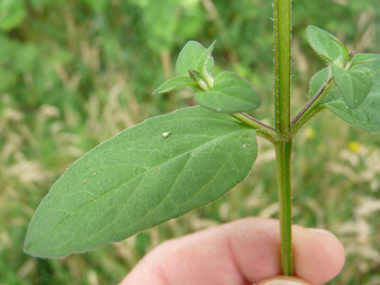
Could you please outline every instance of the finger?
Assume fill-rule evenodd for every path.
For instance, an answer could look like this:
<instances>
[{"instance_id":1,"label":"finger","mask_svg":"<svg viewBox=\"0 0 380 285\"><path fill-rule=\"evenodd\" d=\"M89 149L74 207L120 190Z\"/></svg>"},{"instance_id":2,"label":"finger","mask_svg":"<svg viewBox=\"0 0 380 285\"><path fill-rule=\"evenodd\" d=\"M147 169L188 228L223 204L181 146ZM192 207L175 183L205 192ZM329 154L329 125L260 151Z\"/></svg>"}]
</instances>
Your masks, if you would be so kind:
<instances>
[{"instance_id":1,"label":"finger","mask_svg":"<svg viewBox=\"0 0 380 285\"><path fill-rule=\"evenodd\" d=\"M262 279L281 274L281 268L279 226L279 222L275 220L258 218L247 218L179 238L165 242L146 256L120 284L137 285L144 284L161 285L228 284L242 285L255 283ZM312 284L321 284L333 278L340 270L344 262L344 253L342 245L333 235L324 232L312 231L294 225L293 231L294 273Z\"/></svg>"},{"instance_id":2,"label":"finger","mask_svg":"<svg viewBox=\"0 0 380 285\"><path fill-rule=\"evenodd\" d=\"M296 275L314 284L322 284L335 277L339 273L343 266L345 261L345 255L343 246L334 235L327 231L319 229L306 229L295 226L294 229L299 229L297 234L293 236L293 241L294 245L293 254L294 264Z\"/></svg>"}]
</instances>

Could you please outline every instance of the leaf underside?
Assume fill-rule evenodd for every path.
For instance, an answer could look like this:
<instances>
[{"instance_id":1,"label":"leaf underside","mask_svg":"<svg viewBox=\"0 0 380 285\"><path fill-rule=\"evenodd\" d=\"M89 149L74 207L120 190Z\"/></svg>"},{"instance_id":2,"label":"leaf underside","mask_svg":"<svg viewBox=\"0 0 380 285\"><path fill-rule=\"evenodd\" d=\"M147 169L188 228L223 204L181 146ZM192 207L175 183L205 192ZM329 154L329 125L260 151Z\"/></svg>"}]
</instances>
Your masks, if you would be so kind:
<instances>
[{"instance_id":1,"label":"leaf underside","mask_svg":"<svg viewBox=\"0 0 380 285\"><path fill-rule=\"evenodd\" d=\"M328 77L331 77L331 68L332 67L328 66L316 73L313 77L310 82L308 98L311 99L314 95L318 94L317 93L324 84L325 84ZM333 101L338 100L342 98L340 93L338 89L334 88L321 102L321 106L331 101Z\"/></svg>"},{"instance_id":2,"label":"leaf underside","mask_svg":"<svg viewBox=\"0 0 380 285\"><path fill-rule=\"evenodd\" d=\"M252 166L257 154L257 146L254 130L225 114L219 114L200 107L184 108L170 114L152 118L121 133L96 147L74 163L56 182L36 210L28 229L24 247L26 253L40 257L60 257L75 252L84 252L111 242L124 239L138 232L184 214L189 211L217 199L245 178Z\"/></svg>"},{"instance_id":3,"label":"leaf underside","mask_svg":"<svg viewBox=\"0 0 380 285\"><path fill-rule=\"evenodd\" d=\"M216 42L216 40L215 40L208 49L205 50L202 55L199 59L198 64L197 71L203 76L210 73L211 70L210 65L213 66L213 59L211 55L213 49ZM210 62L211 60L211 64Z\"/></svg>"},{"instance_id":4,"label":"leaf underside","mask_svg":"<svg viewBox=\"0 0 380 285\"><path fill-rule=\"evenodd\" d=\"M374 84L369 94L364 102L361 106L356 109L352 109L348 108L346 104L342 98L336 98L324 104L326 106L336 115L348 123L353 126L369 132L380 134L380 60L378 60L368 63L362 65L370 68L373 79ZM335 87L329 95L330 96L334 92L339 92Z\"/></svg>"},{"instance_id":5,"label":"leaf underside","mask_svg":"<svg viewBox=\"0 0 380 285\"><path fill-rule=\"evenodd\" d=\"M261 103L261 100L258 94L252 85L248 81L236 74L231 72L222 72L215 77L213 90L205 92L197 92L195 95L195 100L201 105L215 111L225 113L234 113L247 111L255 109L259 107Z\"/></svg>"},{"instance_id":6,"label":"leaf underside","mask_svg":"<svg viewBox=\"0 0 380 285\"><path fill-rule=\"evenodd\" d=\"M332 62L338 62L348 60L348 52L346 48L339 41L335 36L328 32L315 26L309 26L306 31L307 39L310 45L317 54L327 61Z\"/></svg>"},{"instance_id":7,"label":"leaf underside","mask_svg":"<svg viewBox=\"0 0 380 285\"><path fill-rule=\"evenodd\" d=\"M356 109L364 102L371 90L373 85L373 80L370 69L364 66L359 66L348 71L344 68L333 64L332 67L332 72L335 83L347 105L349 107L352 109Z\"/></svg>"},{"instance_id":8,"label":"leaf underside","mask_svg":"<svg viewBox=\"0 0 380 285\"><path fill-rule=\"evenodd\" d=\"M197 83L193 82L193 80L188 76L178 76L170 79L165 82L158 88L152 93L155 94L160 94L170 92L181 88L188 87L197 87Z\"/></svg>"},{"instance_id":9,"label":"leaf underside","mask_svg":"<svg viewBox=\"0 0 380 285\"><path fill-rule=\"evenodd\" d=\"M331 66L328 66L317 72L312 78L309 85L309 93L308 98L310 99L315 95L316 95L323 85L325 84L328 77L331 76L330 67Z\"/></svg>"},{"instance_id":10,"label":"leaf underside","mask_svg":"<svg viewBox=\"0 0 380 285\"><path fill-rule=\"evenodd\" d=\"M377 59L379 59L380 55L378 54L370 54L364 53L366 54L355 54L352 60L352 65L369 62L373 61Z\"/></svg>"},{"instance_id":11,"label":"leaf underside","mask_svg":"<svg viewBox=\"0 0 380 285\"><path fill-rule=\"evenodd\" d=\"M194 41L189 41L182 49L177 59L176 63L175 72L176 76L188 76L188 70L193 70L191 69L197 70L199 61L206 49L203 45L198 42ZM208 71L210 71L213 65L213 58L209 53L205 68Z\"/></svg>"}]
</instances>

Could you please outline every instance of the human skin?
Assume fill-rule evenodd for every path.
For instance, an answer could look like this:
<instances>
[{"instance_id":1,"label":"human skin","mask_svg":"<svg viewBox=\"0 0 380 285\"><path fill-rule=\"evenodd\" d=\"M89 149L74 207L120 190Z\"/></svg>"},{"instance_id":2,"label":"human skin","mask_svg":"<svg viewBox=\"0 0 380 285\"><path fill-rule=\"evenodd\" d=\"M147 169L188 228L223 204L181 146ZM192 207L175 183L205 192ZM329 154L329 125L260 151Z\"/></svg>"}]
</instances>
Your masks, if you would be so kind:
<instances>
[{"instance_id":1,"label":"human skin","mask_svg":"<svg viewBox=\"0 0 380 285\"><path fill-rule=\"evenodd\" d=\"M123 280L119 285L205 285L247 285L258 282L263 279L281 274L280 237L278 220L251 217L239 220L182 237L164 242L144 257L130 273ZM336 276L344 265L345 257L343 246L337 238L327 231L316 229L308 229L293 225L293 249L294 271L295 275L314 285L323 284Z\"/></svg>"}]
</instances>

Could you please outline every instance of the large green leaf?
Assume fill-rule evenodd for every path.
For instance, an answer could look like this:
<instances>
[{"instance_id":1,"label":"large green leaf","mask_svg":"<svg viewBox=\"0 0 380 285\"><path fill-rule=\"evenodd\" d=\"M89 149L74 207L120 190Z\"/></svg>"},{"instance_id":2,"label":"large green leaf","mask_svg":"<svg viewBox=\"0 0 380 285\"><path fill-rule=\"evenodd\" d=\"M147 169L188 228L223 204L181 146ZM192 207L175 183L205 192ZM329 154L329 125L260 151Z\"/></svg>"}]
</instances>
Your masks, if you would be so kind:
<instances>
[{"instance_id":1,"label":"large green leaf","mask_svg":"<svg viewBox=\"0 0 380 285\"><path fill-rule=\"evenodd\" d=\"M365 65L371 70L374 83L370 93L364 103L360 107L356 109L352 109L348 108L346 104L342 98L334 100L325 104L333 113L351 125L359 128L366 131L375 133L380 134L380 60L376 60Z\"/></svg>"},{"instance_id":2,"label":"large green leaf","mask_svg":"<svg viewBox=\"0 0 380 285\"><path fill-rule=\"evenodd\" d=\"M200 105L218 112L227 113L234 113L252 110L257 108L261 105L261 100L258 94L252 85L248 81L236 74L231 72L222 72L215 77L213 90L205 92L197 92L195 95L195 99Z\"/></svg>"},{"instance_id":3,"label":"large green leaf","mask_svg":"<svg viewBox=\"0 0 380 285\"><path fill-rule=\"evenodd\" d=\"M219 114L200 107L181 109L173 113L153 118L124 131L93 149L77 161L58 179L37 209L28 228L24 249L29 254L40 257L60 257L75 252L87 251L113 241L119 241L145 229L181 215L193 209L206 204L217 199L245 178L252 166L257 154L257 146L254 130L225 114Z\"/></svg>"},{"instance_id":4,"label":"large green leaf","mask_svg":"<svg viewBox=\"0 0 380 285\"><path fill-rule=\"evenodd\" d=\"M188 87L197 87L197 83L192 80L189 76L178 76L170 79L165 82L158 88L152 93L155 94L160 94L170 92L181 88Z\"/></svg>"},{"instance_id":5,"label":"large green leaf","mask_svg":"<svg viewBox=\"0 0 380 285\"><path fill-rule=\"evenodd\" d=\"M373 85L373 79L371 74L371 70L365 66L359 66L349 70L348 71L344 68L334 64L332 66L332 72L335 83L347 105L349 107L352 109L356 109L364 102L371 90Z\"/></svg>"},{"instance_id":6,"label":"large green leaf","mask_svg":"<svg viewBox=\"0 0 380 285\"><path fill-rule=\"evenodd\" d=\"M308 26L306 33L308 42L315 52L324 59L330 62L344 63L349 59L349 54L347 50L344 45L340 43L338 39L335 36L328 32L315 26Z\"/></svg>"},{"instance_id":7,"label":"large green leaf","mask_svg":"<svg viewBox=\"0 0 380 285\"><path fill-rule=\"evenodd\" d=\"M180 53L176 62L175 72L177 76L188 76L188 70L192 69L197 70L199 61L201 57L206 50L204 46L198 42L194 41L189 41L182 49ZM210 54L206 64L207 66L207 70L210 71L213 64L213 60Z\"/></svg>"}]
</instances>

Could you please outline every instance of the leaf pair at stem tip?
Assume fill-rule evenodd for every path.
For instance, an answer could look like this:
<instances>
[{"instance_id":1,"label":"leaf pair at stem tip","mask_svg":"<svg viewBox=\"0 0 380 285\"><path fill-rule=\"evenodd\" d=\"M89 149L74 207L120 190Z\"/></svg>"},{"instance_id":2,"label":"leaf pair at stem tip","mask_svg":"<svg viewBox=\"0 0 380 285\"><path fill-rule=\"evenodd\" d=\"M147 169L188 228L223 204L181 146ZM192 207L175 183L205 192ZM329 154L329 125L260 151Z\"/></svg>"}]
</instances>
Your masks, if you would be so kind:
<instances>
[{"instance_id":1,"label":"leaf pair at stem tip","mask_svg":"<svg viewBox=\"0 0 380 285\"><path fill-rule=\"evenodd\" d=\"M235 113L247 111L255 109L259 107L261 103L260 97L253 86L246 80L235 73L226 71L222 72L213 78L211 71L214 62L211 54L216 41L207 49L199 43L195 41L189 41L181 51L176 63L176 77L169 79L158 88L153 94L165 93L182 88L190 88L195 94L195 100L202 106L218 112L227 113Z\"/></svg>"},{"instance_id":2,"label":"leaf pair at stem tip","mask_svg":"<svg viewBox=\"0 0 380 285\"><path fill-rule=\"evenodd\" d=\"M373 72L368 64L369 63L379 58L379 54L355 54L355 52L349 53L346 47L333 35L326 31L314 26L309 26L306 33L309 44L320 57L324 59L331 68L331 75L340 94L349 108L356 109L362 105L370 93L374 83Z\"/></svg>"}]
</instances>

